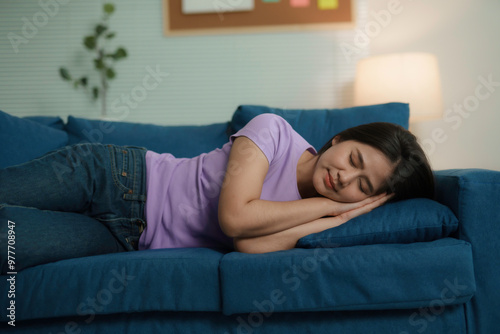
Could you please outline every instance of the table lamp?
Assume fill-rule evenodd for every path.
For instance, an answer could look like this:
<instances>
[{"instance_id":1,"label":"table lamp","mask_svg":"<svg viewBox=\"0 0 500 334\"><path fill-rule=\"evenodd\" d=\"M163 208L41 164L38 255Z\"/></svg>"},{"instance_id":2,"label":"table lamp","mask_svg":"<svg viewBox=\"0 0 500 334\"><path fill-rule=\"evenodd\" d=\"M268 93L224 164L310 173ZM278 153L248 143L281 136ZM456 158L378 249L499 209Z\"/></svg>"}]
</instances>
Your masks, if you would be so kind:
<instances>
[{"instance_id":1,"label":"table lamp","mask_svg":"<svg viewBox=\"0 0 500 334\"><path fill-rule=\"evenodd\" d=\"M443 108L441 88L437 58L433 54L423 53L397 53L370 57L360 60L357 65L356 71L354 105L367 105L394 102L402 102L409 103L410 109L410 122L441 118L443 114Z\"/></svg>"}]
</instances>

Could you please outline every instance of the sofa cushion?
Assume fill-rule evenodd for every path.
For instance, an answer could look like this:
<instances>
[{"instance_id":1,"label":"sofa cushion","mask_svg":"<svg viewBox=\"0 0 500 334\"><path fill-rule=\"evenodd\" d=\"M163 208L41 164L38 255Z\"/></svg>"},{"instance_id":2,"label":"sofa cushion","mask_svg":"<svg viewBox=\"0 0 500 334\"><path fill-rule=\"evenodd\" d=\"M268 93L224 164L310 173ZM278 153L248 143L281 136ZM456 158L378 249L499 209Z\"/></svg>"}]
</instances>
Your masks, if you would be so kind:
<instances>
[{"instance_id":1,"label":"sofa cushion","mask_svg":"<svg viewBox=\"0 0 500 334\"><path fill-rule=\"evenodd\" d=\"M221 311L219 276L218 269L222 253L204 248L186 248L184 249L164 249L126 252L64 260L34 267L18 272L16 279L16 291L22 292L16 295L16 321L41 318L54 318L70 316L81 316L85 323L89 323L97 316L105 314L162 311ZM0 305L3 309L7 308L8 302L7 293L1 293L0 298ZM2 276L0 286L2 291L6 291L6 276ZM0 321L6 321L6 313L2 312Z\"/></svg>"},{"instance_id":2,"label":"sofa cushion","mask_svg":"<svg viewBox=\"0 0 500 334\"><path fill-rule=\"evenodd\" d=\"M23 163L40 156L50 151L67 145L68 141L68 135L63 131L46 126L34 121L13 116L0 111L0 141L1 145L0 150L0 168L4 168L13 165Z\"/></svg>"},{"instance_id":3,"label":"sofa cushion","mask_svg":"<svg viewBox=\"0 0 500 334\"><path fill-rule=\"evenodd\" d=\"M459 238L471 242L473 249L474 263L478 289L473 299L466 309L465 315L472 332L479 333L498 333L500 314L500 291L499 287L500 267L500 244L498 240L500 233L500 171L480 169L453 169L436 172L436 196L438 200L451 208L456 214L460 221Z\"/></svg>"},{"instance_id":4,"label":"sofa cushion","mask_svg":"<svg viewBox=\"0 0 500 334\"><path fill-rule=\"evenodd\" d=\"M224 314L255 312L283 312L349 310L373 310L436 307L467 302L473 295L476 289L471 247L467 242L451 238L446 238L430 242L403 244L370 245L335 248L297 249L260 254L249 254L234 252L225 255L221 262L220 271Z\"/></svg>"},{"instance_id":5,"label":"sofa cushion","mask_svg":"<svg viewBox=\"0 0 500 334\"><path fill-rule=\"evenodd\" d=\"M458 229L458 219L448 207L430 199L416 198L383 205L365 214L354 218L340 226L300 238L296 246L305 248L328 247L338 247L385 243L406 243L430 241L450 236Z\"/></svg>"},{"instance_id":6,"label":"sofa cushion","mask_svg":"<svg viewBox=\"0 0 500 334\"><path fill-rule=\"evenodd\" d=\"M222 147L228 140L227 128L229 123L219 123L207 125L179 126L163 126L148 124L91 120L69 116L66 127L70 140L71 144L83 142L91 142L107 144L126 145L144 147L158 153L170 153L177 157L192 157Z\"/></svg>"},{"instance_id":7,"label":"sofa cushion","mask_svg":"<svg viewBox=\"0 0 500 334\"><path fill-rule=\"evenodd\" d=\"M245 105L239 106L233 115L230 125L231 135L238 131L257 115L264 113L271 113L279 115L289 122L293 128L309 142L314 147L318 150L336 134L348 128L363 124L374 122L391 122L402 126L407 129L409 125L409 105L404 103L389 103L387 104L364 106L341 109L282 109L263 106Z\"/></svg>"},{"instance_id":8,"label":"sofa cushion","mask_svg":"<svg viewBox=\"0 0 500 334\"><path fill-rule=\"evenodd\" d=\"M64 131L65 130L65 126L64 122L62 118L57 116L28 116L23 118L26 119L31 120L49 127Z\"/></svg>"}]
</instances>

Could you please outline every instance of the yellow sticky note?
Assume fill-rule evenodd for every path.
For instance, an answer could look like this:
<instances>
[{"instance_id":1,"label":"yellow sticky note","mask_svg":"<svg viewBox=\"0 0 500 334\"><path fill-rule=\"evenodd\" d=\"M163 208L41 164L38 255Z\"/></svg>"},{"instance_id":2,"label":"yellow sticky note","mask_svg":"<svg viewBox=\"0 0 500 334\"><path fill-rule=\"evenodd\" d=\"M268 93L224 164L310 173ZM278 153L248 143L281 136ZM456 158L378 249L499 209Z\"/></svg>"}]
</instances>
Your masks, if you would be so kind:
<instances>
[{"instance_id":1,"label":"yellow sticky note","mask_svg":"<svg viewBox=\"0 0 500 334\"><path fill-rule=\"evenodd\" d=\"M338 7L338 0L318 0L318 6L320 10L324 10L337 9Z\"/></svg>"}]
</instances>

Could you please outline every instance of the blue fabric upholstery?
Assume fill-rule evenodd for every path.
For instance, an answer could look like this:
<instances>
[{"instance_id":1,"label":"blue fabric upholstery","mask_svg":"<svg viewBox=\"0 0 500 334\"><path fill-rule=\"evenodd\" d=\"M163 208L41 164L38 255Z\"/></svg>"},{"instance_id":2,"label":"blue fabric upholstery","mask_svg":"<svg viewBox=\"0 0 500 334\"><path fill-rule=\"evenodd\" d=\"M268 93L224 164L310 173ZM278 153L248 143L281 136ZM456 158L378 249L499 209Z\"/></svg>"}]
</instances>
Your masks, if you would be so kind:
<instances>
[{"instance_id":1,"label":"blue fabric upholstery","mask_svg":"<svg viewBox=\"0 0 500 334\"><path fill-rule=\"evenodd\" d=\"M356 107L341 109L282 109L263 106L245 105L239 106L232 118L231 125L231 132L234 133L238 131L250 121L254 117L262 113L271 113L279 115L289 122L296 131L300 134L314 147L318 150L336 134L348 128L359 125L374 122L388 122L400 125L407 129L409 125L409 105L402 103L390 103L386 104Z\"/></svg>"},{"instance_id":2,"label":"blue fabric upholstery","mask_svg":"<svg viewBox=\"0 0 500 334\"><path fill-rule=\"evenodd\" d=\"M46 334L129 333L168 333L177 334L181 333L234 334L344 334L461 334L466 334L465 327L464 306L460 305L443 308L439 304L428 308L414 310L360 311L354 311L283 313L263 311L229 316L214 312L158 312L126 313L96 316L92 321L87 321L88 317L54 318L35 321L19 322L13 328L4 323L0 325L0 332L5 329L6 333L27 334L41 333Z\"/></svg>"},{"instance_id":3,"label":"blue fabric upholstery","mask_svg":"<svg viewBox=\"0 0 500 334\"><path fill-rule=\"evenodd\" d=\"M406 244L355 246L338 248L296 249L272 253L258 254L228 253L222 260L220 267L224 314L242 313L259 311L263 304L273 304L276 312L298 311L359 310L415 308L426 307L434 300L439 300L444 304L456 304L468 301L476 289L470 243L450 238L446 238L431 242ZM452 291L450 285L458 287Z\"/></svg>"},{"instance_id":4,"label":"blue fabric upholstery","mask_svg":"<svg viewBox=\"0 0 500 334\"><path fill-rule=\"evenodd\" d=\"M472 243L474 267L477 284L477 290L475 296L466 308L469 333L496 333L499 327L500 311L500 290L498 285L500 274L500 244L499 240L500 232L500 172L476 169L459 169L453 170L438 171L436 175L437 187L437 200L450 207L457 216L460 222L458 238Z\"/></svg>"},{"instance_id":5,"label":"blue fabric upholstery","mask_svg":"<svg viewBox=\"0 0 500 334\"><path fill-rule=\"evenodd\" d=\"M223 254L213 250L202 248L167 249L108 254L64 260L27 269L17 273L16 284L16 320L71 316L80 315L87 320L103 314L158 311L221 311L221 306L218 266ZM7 293L1 293L0 298L0 306L8 305ZM0 291L6 291L6 281L2 275ZM0 312L1 321L6 321L6 312Z\"/></svg>"},{"instance_id":6,"label":"blue fabric upholstery","mask_svg":"<svg viewBox=\"0 0 500 334\"><path fill-rule=\"evenodd\" d=\"M4 168L13 165L22 163L38 157L48 152L68 144L68 136L66 132L62 131L43 125L31 120L19 118L0 111L0 168Z\"/></svg>"},{"instance_id":7,"label":"blue fabric upholstery","mask_svg":"<svg viewBox=\"0 0 500 334\"><path fill-rule=\"evenodd\" d=\"M177 157L193 157L220 147L228 141L228 135L227 133L228 123L218 123L209 125L197 126L161 126L149 124L145 124L121 122L115 122L85 119L69 116L66 129L70 137L70 144L85 142L94 142L106 144L126 145L144 147L158 153L170 153Z\"/></svg>"},{"instance_id":8,"label":"blue fabric upholstery","mask_svg":"<svg viewBox=\"0 0 500 334\"><path fill-rule=\"evenodd\" d=\"M324 247L343 247L356 245L402 243L407 243L429 241L447 237L458 229L458 220L449 208L437 202L422 198L417 198L388 204L377 208L366 214L357 217L337 227L303 237L297 242L297 247L309 248Z\"/></svg>"},{"instance_id":9,"label":"blue fabric upholstery","mask_svg":"<svg viewBox=\"0 0 500 334\"><path fill-rule=\"evenodd\" d=\"M55 116L26 116L28 117L24 117L24 119L31 120L46 126L60 130L65 130L65 125L63 119L59 117Z\"/></svg>"}]
</instances>

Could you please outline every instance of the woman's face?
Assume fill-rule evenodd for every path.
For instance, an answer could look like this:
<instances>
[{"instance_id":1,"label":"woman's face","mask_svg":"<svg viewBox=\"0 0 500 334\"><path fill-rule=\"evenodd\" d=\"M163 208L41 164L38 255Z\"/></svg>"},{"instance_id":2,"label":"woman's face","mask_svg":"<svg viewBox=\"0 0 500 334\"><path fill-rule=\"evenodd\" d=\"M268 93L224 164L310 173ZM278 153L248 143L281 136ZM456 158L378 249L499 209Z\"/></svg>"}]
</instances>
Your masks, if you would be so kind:
<instances>
[{"instance_id":1,"label":"woman's face","mask_svg":"<svg viewBox=\"0 0 500 334\"><path fill-rule=\"evenodd\" d=\"M339 202L357 202L376 194L387 182L393 171L394 166L384 154L371 146L352 140L344 141L339 143L334 139L331 147L320 156L316 164L313 176L313 184L317 192L323 196Z\"/></svg>"}]
</instances>

